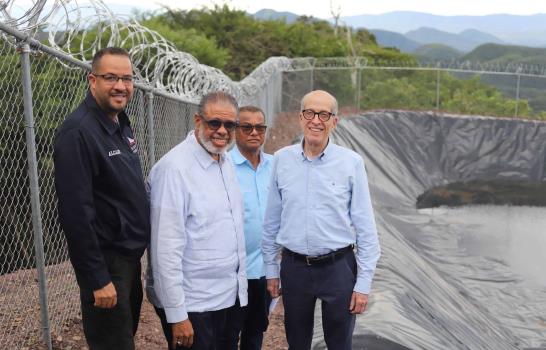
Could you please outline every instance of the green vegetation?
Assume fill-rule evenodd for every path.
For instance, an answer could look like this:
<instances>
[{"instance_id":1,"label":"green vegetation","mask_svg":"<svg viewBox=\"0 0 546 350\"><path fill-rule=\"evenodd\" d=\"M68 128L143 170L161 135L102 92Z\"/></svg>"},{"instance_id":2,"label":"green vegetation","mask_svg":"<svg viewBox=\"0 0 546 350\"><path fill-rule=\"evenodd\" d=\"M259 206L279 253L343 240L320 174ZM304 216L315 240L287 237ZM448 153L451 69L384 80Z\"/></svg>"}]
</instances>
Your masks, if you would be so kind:
<instances>
[{"instance_id":1,"label":"green vegetation","mask_svg":"<svg viewBox=\"0 0 546 350\"><path fill-rule=\"evenodd\" d=\"M0 74L0 209L0 224L2 231L0 238L0 261L5 262L0 269L0 275L24 268L32 268L35 264L31 215L31 208L26 151L25 126L21 80L21 58L19 54L12 53L0 47ZM51 157L52 147L55 129L74 106L79 103L86 90L86 81L80 71L67 69L47 55L34 55L31 59L31 71L33 90L33 112L35 123L35 135L38 164L38 176L40 180L42 223L44 231L44 244L46 252L53 251L62 251L64 239L56 221L56 200L43 200L54 192L53 183L53 163ZM59 254L46 254L47 264L57 263L67 257Z\"/></svg>"},{"instance_id":2,"label":"green vegetation","mask_svg":"<svg viewBox=\"0 0 546 350\"><path fill-rule=\"evenodd\" d=\"M443 206L455 207L457 206L477 204L535 206L546 206L546 182L521 181L497 180L476 180L465 182L458 182L449 184L445 186L439 186L428 190L417 198L417 208L427 208Z\"/></svg>"},{"instance_id":3,"label":"green vegetation","mask_svg":"<svg viewBox=\"0 0 546 350\"><path fill-rule=\"evenodd\" d=\"M209 64L222 70L233 79L238 80L242 79L268 58L274 56L299 57L330 57L363 56L373 60L387 60L391 62L416 62L411 56L401 53L395 49L389 49L378 46L373 36L367 30L348 31L347 27L339 27L336 32L335 28L326 21L303 16L293 23L287 23L283 20L257 20L243 11L217 5L211 9L177 10L167 9L161 14L142 14L143 23L171 40L177 48L193 55L202 63ZM210 40L210 46L200 52L190 45L195 39L184 39L189 30L191 36L202 36L202 40ZM201 58L213 55L208 51L220 51L225 59L214 62Z\"/></svg>"},{"instance_id":4,"label":"green vegetation","mask_svg":"<svg viewBox=\"0 0 546 350\"><path fill-rule=\"evenodd\" d=\"M233 79L242 79L270 56L303 57L316 57L320 63L320 58L362 56L368 58L368 66L417 66L416 57L400 52L396 49L379 47L374 35L363 29L355 31L342 27L336 29L328 22L304 16L291 23L281 20L259 20L242 11L232 9L225 5L207 9L185 11L166 9L163 13L142 15L143 24L157 31L175 44L177 48L193 55L201 62L221 69ZM439 77L440 83L439 110L456 113L514 117L516 109L515 81L492 81L476 76L456 76L442 72L438 78L436 71L386 71L371 69L363 69L359 78L356 70L326 70L316 69L312 78L302 73L285 76L285 97L299 98L303 89L310 88L309 79L313 79L312 86L332 91L338 98L341 106L354 106L359 105L360 109L395 108L405 109L432 110L437 108L436 84ZM546 95L537 87L533 91L521 90L517 117L543 118L546 105ZM418 52L438 60L460 55L459 52L440 45L427 45ZM295 106L298 101L288 101L284 106ZM526 97L532 98L532 102L527 102Z\"/></svg>"},{"instance_id":5,"label":"green vegetation","mask_svg":"<svg viewBox=\"0 0 546 350\"><path fill-rule=\"evenodd\" d=\"M431 62L440 61L451 61L459 58L463 53L449 46L441 44L426 44L428 45L423 45L415 49L412 53L422 62L426 62L433 61Z\"/></svg>"},{"instance_id":6,"label":"green vegetation","mask_svg":"<svg viewBox=\"0 0 546 350\"><path fill-rule=\"evenodd\" d=\"M511 45L489 44L485 44L476 48L469 53L461 57L461 60L466 61L471 61L485 63L491 63L503 65L510 64L521 64L546 66L546 48L537 48Z\"/></svg>"},{"instance_id":7,"label":"green vegetation","mask_svg":"<svg viewBox=\"0 0 546 350\"><path fill-rule=\"evenodd\" d=\"M515 99L507 98L495 87L486 83L477 75L470 76L466 79L458 78L446 72L397 70L383 70L370 68L363 71L360 109L383 109L388 108L418 110L435 110L437 106L439 110L452 113L474 115L512 117L518 103L518 117L546 119L545 113L541 110L536 111L532 109L527 101L521 98L517 103ZM437 94L436 85L439 78L440 83L439 98L439 107L437 103Z\"/></svg>"},{"instance_id":8,"label":"green vegetation","mask_svg":"<svg viewBox=\"0 0 546 350\"><path fill-rule=\"evenodd\" d=\"M515 68L521 65L523 74L520 79L519 90L520 98L526 100L531 108L535 111L546 111L546 79L524 75L529 72L543 75L546 64L546 49L511 45L486 44L478 47L471 52L461 57L460 60L474 62L491 66L497 66L501 69L507 66L511 66ZM515 97L517 93L516 88L517 84L516 80L516 76L482 75L482 81L496 87L506 96Z\"/></svg>"}]
</instances>

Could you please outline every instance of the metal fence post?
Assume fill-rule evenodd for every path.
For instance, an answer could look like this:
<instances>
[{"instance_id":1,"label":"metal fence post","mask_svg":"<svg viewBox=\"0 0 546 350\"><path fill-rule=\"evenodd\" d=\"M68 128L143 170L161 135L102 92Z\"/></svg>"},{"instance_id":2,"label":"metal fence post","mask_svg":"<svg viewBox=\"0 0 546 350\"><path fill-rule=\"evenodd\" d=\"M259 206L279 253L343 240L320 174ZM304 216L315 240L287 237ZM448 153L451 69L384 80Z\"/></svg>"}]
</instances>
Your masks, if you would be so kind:
<instances>
[{"instance_id":1,"label":"metal fence post","mask_svg":"<svg viewBox=\"0 0 546 350\"><path fill-rule=\"evenodd\" d=\"M41 214L39 191L37 154L36 150L35 129L33 113L32 89L30 67L30 45L25 41L20 47L21 51L21 61L24 109L28 167L29 181L31 198L32 218L36 259L36 267L38 275L39 293L43 339L49 350L52 350L51 333L48 312L45 267L45 263Z\"/></svg>"},{"instance_id":2,"label":"metal fence post","mask_svg":"<svg viewBox=\"0 0 546 350\"><path fill-rule=\"evenodd\" d=\"M436 110L438 111L440 108L440 70L438 69L436 70L437 74L436 89Z\"/></svg>"},{"instance_id":3,"label":"metal fence post","mask_svg":"<svg viewBox=\"0 0 546 350\"><path fill-rule=\"evenodd\" d=\"M518 68L517 72L517 76L516 95L515 116L515 118L517 118L519 113L519 108L520 90L520 81L521 79L520 68Z\"/></svg>"},{"instance_id":4,"label":"metal fence post","mask_svg":"<svg viewBox=\"0 0 546 350\"><path fill-rule=\"evenodd\" d=\"M362 73L362 69L360 63L358 67L357 84L357 104L356 106L358 114L360 111L360 106L361 88L361 82L362 76L361 78Z\"/></svg>"},{"instance_id":5,"label":"metal fence post","mask_svg":"<svg viewBox=\"0 0 546 350\"><path fill-rule=\"evenodd\" d=\"M149 155L148 153L150 168L155 164L155 138L154 123L153 106L154 96L152 91L147 91L146 94L147 112L148 124L147 122L148 128L148 149Z\"/></svg>"},{"instance_id":6,"label":"metal fence post","mask_svg":"<svg viewBox=\"0 0 546 350\"><path fill-rule=\"evenodd\" d=\"M314 87L314 68L315 70L314 65L311 69L310 74L310 87L309 91L313 91Z\"/></svg>"}]
</instances>

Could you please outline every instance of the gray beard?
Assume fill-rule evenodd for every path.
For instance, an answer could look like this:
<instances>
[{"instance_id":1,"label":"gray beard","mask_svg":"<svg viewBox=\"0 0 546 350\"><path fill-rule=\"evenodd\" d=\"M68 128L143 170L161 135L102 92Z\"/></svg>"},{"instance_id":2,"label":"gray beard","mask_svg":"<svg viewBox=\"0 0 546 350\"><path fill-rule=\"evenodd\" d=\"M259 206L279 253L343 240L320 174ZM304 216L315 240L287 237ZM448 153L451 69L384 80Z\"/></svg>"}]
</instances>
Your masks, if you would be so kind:
<instances>
[{"instance_id":1,"label":"gray beard","mask_svg":"<svg viewBox=\"0 0 546 350\"><path fill-rule=\"evenodd\" d=\"M200 128L199 127L198 134L199 140L201 144L205 149L208 152L212 154L220 154L224 153L224 151L232 146L235 141L233 137L226 146L220 148L213 145L211 140L206 138L204 133L204 129Z\"/></svg>"}]
</instances>

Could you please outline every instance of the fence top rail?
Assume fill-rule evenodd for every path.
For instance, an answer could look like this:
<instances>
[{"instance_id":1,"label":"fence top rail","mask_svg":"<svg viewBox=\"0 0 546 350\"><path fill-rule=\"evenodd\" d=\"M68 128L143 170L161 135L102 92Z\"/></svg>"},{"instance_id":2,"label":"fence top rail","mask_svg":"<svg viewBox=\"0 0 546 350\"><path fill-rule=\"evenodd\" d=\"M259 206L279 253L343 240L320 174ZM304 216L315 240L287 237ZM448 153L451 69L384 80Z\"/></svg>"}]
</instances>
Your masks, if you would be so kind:
<instances>
[{"instance_id":1,"label":"fence top rail","mask_svg":"<svg viewBox=\"0 0 546 350\"><path fill-rule=\"evenodd\" d=\"M304 72L313 70L314 71L343 70L388 70L395 71L393 70L416 71L428 71L455 72L459 73L482 74L499 75L512 76L531 77L546 78L546 74L537 74L518 72L495 71L491 70L482 70L458 68L428 67L423 67L417 66L413 67L407 66L349 66L327 67L321 67L313 66L315 67L297 68L292 68L286 69L282 72Z\"/></svg>"}]
</instances>

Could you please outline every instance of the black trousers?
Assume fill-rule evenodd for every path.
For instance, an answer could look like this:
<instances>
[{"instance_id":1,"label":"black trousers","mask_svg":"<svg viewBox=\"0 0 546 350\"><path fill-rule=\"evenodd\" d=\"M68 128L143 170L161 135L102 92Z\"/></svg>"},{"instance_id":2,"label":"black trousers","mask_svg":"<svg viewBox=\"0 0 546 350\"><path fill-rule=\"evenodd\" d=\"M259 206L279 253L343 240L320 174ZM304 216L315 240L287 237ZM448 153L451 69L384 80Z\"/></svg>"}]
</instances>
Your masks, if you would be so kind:
<instances>
[{"instance_id":1,"label":"black trousers","mask_svg":"<svg viewBox=\"0 0 546 350\"><path fill-rule=\"evenodd\" d=\"M238 307L228 314L226 329L220 345L222 350L237 350L239 341L241 350L261 350L263 339L263 334L267 329L269 323L268 318L271 299L270 295L267 291L265 276L259 279L248 279L248 305L244 307Z\"/></svg>"},{"instance_id":2,"label":"black trousers","mask_svg":"<svg viewBox=\"0 0 546 350\"><path fill-rule=\"evenodd\" d=\"M240 306L238 300L235 306L228 308L215 311L201 312L188 312L188 317L192 325L194 332L194 339L192 347L189 348L180 346L172 349L172 324L167 322L166 314L163 308L159 308L154 306L156 313L160 319L167 344L167 350L225 350L221 343L221 336L226 330L226 322L229 313L235 312L233 311Z\"/></svg>"},{"instance_id":3,"label":"black trousers","mask_svg":"<svg viewBox=\"0 0 546 350\"><path fill-rule=\"evenodd\" d=\"M355 315L350 314L349 307L356 279L357 268L354 253L349 252L336 261L325 265L317 266L308 266L305 262L298 260L287 254L283 254L280 272L285 319L285 331L290 350L307 350L311 349L314 321L315 300L320 299L322 308L322 322L326 345L329 350L352 350L352 336L355 324Z\"/></svg>"},{"instance_id":4,"label":"black trousers","mask_svg":"<svg viewBox=\"0 0 546 350\"><path fill-rule=\"evenodd\" d=\"M98 308L94 306L93 290L80 289L83 329L90 350L135 350L134 335L137 331L143 296L141 277L141 266L139 258L132 260L112 252L102 252L117 294L117 305L111 309Z\"/></svg>"}]
</instances>

